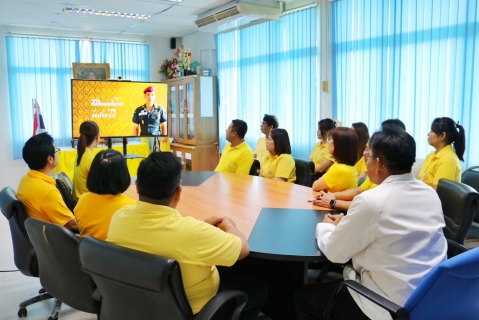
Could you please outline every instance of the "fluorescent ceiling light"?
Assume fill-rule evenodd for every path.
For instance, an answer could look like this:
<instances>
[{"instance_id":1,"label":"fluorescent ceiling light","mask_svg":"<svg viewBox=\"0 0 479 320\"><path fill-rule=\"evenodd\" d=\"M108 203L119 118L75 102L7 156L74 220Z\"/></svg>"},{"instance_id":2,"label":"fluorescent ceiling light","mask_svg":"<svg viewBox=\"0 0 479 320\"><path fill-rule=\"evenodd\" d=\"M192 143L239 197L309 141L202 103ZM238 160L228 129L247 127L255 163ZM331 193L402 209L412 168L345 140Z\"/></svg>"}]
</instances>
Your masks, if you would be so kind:
<instances>
[{"instance_id":1,"label":"fluorescent ceiling light","mask_svg":"<svg viewBox=\"0 0 479 320\"><path fill-rule=\"evenodd\" d=\"M111 17L127 18L134 19L145 20L151 17L150 15L135 14L118 12L105 11L101 10L96 10L80 8L64 8L63 10L64 12L81 14L90 15L104 16Z\"/></svg>"}]
</instances>

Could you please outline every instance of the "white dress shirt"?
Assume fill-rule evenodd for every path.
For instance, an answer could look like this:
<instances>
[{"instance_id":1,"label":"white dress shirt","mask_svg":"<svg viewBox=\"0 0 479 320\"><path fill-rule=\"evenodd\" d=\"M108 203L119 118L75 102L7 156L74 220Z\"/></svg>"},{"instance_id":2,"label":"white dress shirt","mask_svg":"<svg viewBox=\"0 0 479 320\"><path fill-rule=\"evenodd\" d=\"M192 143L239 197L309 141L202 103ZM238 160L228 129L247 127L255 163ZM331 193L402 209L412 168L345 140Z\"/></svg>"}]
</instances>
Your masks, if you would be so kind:
<instances>
[{"instance_id":1,"label":"white dress shirt","mask_svg":"<svg viewBox=\"0 0 479 320\"><path fill-rule=\"evenodd\" d=\"M434 190L409 173L390 176L375 188L362 193L354 198L347 215L343 217L336 227L329 223L318 223L316 230L316 237L319 248L331 262L344 263L352 259L353 265L344 269L344 278L357 281L372 290L399 305L403 306L414 290L431 269L446 259L447 243L442 230L445 224L440 199ZM353 291L349 290L354 300L366 315L373 319L390 319L389 313Z\"/></svg>"}]
</instances>

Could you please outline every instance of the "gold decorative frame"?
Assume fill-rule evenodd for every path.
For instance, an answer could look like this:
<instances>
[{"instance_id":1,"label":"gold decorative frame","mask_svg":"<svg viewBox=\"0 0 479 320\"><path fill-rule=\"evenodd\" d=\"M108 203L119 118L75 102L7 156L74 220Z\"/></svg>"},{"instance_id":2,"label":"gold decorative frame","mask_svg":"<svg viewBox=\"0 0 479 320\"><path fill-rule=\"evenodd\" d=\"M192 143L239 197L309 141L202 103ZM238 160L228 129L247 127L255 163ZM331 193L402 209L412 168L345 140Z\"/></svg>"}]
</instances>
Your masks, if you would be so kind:
<instances>
[{"instance_id":1,"label":"gold decorative frame","mask_svg":"<svg viewBox=\"0 0 479 320\"><path fill-rule=\"evenodd\" d=\"M73 75L73 79L92 80L105 80L110 78L110 67L109 63L73 63L72 66Z\"/></svg>"}]
</instances>

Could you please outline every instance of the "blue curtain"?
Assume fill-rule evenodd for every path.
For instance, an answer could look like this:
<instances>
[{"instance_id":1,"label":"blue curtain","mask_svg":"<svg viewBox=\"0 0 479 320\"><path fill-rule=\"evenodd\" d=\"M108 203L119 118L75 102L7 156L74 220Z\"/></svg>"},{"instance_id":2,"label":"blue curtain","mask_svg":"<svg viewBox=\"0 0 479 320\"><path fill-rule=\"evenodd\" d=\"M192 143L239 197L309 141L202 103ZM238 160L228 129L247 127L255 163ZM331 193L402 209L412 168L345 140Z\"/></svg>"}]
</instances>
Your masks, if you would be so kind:
<instances>
[{"instance_id":1,"label":"blue curtain","mask_svg":"<svg viewBox=\"0 0 479 320\"><path fill-rule=\"evenodd\" d=\"M293 157L308 158L316 140L316 125L318 120L316 116L319 112L317 105L317 37L316 33L317 13L316 7L283 16L280 20L264 23L237 31L216 35L218 69L219 97L219 140L221 150L225 145L225 131L232 119L241 119L247 122L249 127L246 137L247 142L254 150L257 140L263 136L260 129L264 114L273 114L277 116L281 127L288 131L291 141Z\"/></svg>"},{"instance_id":2,"label":"blue curtain","mask_svg":"<svg viewBox=\"0 0 479 320\"><path fill-rule=\"evenodd\" d=\"M6 36L7 63L14 158L21 159L23 144L33 135L33 121L32 98L36 98L41 108L46 129L52 136L57 146L69 146L72 135L71 94L72 62L79 62L110 63L111 76L121 75L126 79L142 81L150 81L149 64L149 45L112 42L93 42L81 40L70 40Z\"/></svg>"},{"instance_id":3,"label":"blue curtain","mask_svg":"<svg viewBox=\"0 0 479 320\"><path fill-rule=\"evenodd\" d=\"M406 124L407 130L416 140L418 158L424 158L433 148L428 145L426 135L434 118L446 116L460 122L465 127L467 143L463 168L479 164L479 148L476 141L479 134L479 126L474 126L472 121L479 119L479 78L473 76L479 74L479 47L479 10L478 1L420 0L387 1L377 0L339 0L331 4L331 22L333 115L347 125L359 121L365 122L373 133L384 119L399 118Z\"/></svg>"}]
</instances>

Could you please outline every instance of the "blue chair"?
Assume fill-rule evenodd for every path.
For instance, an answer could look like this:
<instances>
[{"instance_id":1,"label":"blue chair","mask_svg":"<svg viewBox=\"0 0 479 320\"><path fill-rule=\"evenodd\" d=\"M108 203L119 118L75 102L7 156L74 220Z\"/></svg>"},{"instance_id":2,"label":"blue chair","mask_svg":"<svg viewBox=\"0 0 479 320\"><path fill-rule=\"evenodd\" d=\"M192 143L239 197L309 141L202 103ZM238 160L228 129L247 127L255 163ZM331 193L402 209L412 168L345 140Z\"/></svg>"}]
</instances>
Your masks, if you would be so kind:
<instances>
[{"instance_id":1,"label":"blue chair","mask_svg":"<svg viewBox=\"0 0 479 320\"><path fill-rule=\"evenodd\" d=\"M479 301L478 297L479 287L479 248L465 252L443 262L434 268L423 280L402 307L379 295L356 282L351 280L347 280L340 285L333 296L324 315L326 319L331 316L337 295L341 289L347 287L357 292L378 305L389 311L393 319L479 319Z\"/></svg>"}]
</instances>

